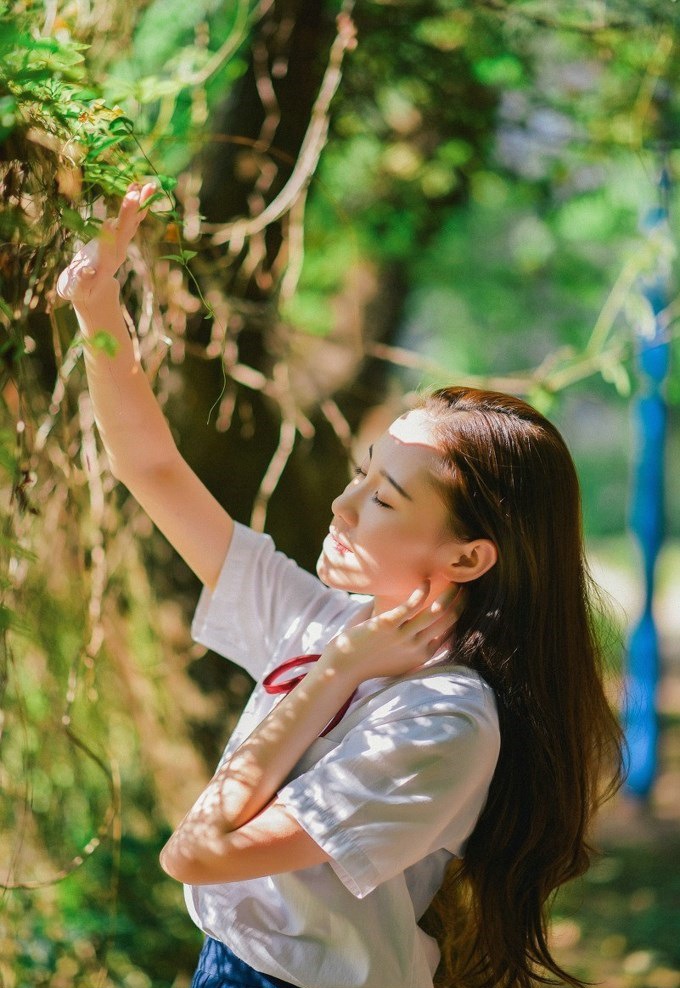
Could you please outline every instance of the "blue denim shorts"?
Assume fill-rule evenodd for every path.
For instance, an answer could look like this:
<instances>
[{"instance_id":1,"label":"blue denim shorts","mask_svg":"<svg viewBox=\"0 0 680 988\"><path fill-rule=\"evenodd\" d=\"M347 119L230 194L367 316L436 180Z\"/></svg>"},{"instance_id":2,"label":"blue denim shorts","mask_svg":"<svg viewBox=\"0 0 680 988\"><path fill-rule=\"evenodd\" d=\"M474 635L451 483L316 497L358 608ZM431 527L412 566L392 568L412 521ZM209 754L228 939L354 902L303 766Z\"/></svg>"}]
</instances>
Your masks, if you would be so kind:
<instances>
[{"instance_id":1,"label":"blue denim shorts","mask_svg":"<svg viewBox=\"0 0 680 988\"><path fill-rule=\"evenodd\" d=\"M257 972L233 953L227 946L210 937L206 937L192 982L191 988L296 988L289 983L275 977Z\"/></svg>"}]
</instances>

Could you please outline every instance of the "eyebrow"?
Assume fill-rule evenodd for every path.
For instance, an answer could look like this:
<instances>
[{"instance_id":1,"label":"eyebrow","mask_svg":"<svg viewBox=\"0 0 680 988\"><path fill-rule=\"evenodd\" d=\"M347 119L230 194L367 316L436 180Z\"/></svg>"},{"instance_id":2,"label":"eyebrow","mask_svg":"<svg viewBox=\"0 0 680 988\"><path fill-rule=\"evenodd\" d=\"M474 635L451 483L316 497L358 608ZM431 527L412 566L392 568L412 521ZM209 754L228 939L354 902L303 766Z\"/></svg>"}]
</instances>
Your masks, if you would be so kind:
<instances>
[{"instance_id":1,"label":"eyebrow","mask_svg":"<svg viewBox=\"0 0 680 988\"><path fill-rule=\"evenodd\" d=\"M403 497L413 502L413 497L384 469L379 471L380 475L384 477ZM369 454L369 459L372 459L373 449L373 445L371 445L368 450Z\"/></svg>"}]
</instances>

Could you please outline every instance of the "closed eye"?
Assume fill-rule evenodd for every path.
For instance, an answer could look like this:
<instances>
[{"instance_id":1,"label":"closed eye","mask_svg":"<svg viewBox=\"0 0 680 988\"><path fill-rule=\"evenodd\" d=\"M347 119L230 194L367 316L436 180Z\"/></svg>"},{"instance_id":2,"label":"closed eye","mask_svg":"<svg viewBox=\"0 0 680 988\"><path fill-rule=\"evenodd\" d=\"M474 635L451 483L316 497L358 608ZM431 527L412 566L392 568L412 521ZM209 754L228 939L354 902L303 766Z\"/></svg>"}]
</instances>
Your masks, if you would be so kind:
<instances>
[{"instance_id":1,"label":"closed eye","mask_svg":"<svg viewBox=\"0 0 680 988\"><path fill-rule=\"evenodd\" d=\"M377 491L371 496L371 500L375 503L384 508L392 509L392 505L385 502L378 497L378 493ZM355 478L359 476L365 478L367 477L367 473L359 465L355 465L353 469L353 474Z\"/></svg>"},{"instance_id":2,"label":"closed eye","mask_svg":"<svg viewBox=\"0 0 680 988\"><path fill-rule=\"evenodd\" d=\"M384 508L392 509L392 506L386 503L379 498L377 492L372 495L371 500L375 503Z\"/></svg>"}]
</instances>

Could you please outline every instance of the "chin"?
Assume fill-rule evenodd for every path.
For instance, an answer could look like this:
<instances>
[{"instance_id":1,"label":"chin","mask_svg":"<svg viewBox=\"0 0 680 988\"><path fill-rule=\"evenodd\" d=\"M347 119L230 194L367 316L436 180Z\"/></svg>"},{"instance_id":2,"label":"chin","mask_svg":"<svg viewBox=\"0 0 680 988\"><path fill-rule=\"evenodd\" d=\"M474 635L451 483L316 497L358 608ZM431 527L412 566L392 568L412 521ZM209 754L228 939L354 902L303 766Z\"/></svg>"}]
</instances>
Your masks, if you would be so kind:
<instances>
[{"instance_id":1,"label":"chin","mask_svg":"<svg viewBox=\"0 0 680 988\"><path fill-rule=\"evenodd\" d=\"M323 552L319 556L316 563L316 573L318 577L322 582L326 583L326 578L325 576L327 568L325 565L325 560Z\"/></svg>"},{"instance_id":2,"label":"chin","mask_svg":"<svg viewBox=\"0 0 680 988\"><path fill-rule=\"evenodd\" d=\"M340 589L334 583L330 574L330 569L322 553L316 563L316 573L320 581L327 587L335 589Z\"/></svg>"},{"instance_id":3,"label":"chin","mask_svg":"<svg viewBox=\"0 0 680 988\"><path fill-rule=\"evenodd\" d=\"M348 585L346 581L335 579L333 577L327 568L317 566L317 575L320 581L326 586L331 589L335 589L350 592L357 592L353 586Z\"/></svg>"},{"instance_id":4,"label":"chin","mask_svg":"<svg viewBox=\"0 0 680 988\"><path fill-rule=\"evenodd\" d=\"M354 581L345 574L337 572L336 568L330 563L323 552L322 552L317 561L316 568L317 576L324 585L330 588L352 593L371 595L370 589L356 586Z\"/></svg>"}]
</instances>

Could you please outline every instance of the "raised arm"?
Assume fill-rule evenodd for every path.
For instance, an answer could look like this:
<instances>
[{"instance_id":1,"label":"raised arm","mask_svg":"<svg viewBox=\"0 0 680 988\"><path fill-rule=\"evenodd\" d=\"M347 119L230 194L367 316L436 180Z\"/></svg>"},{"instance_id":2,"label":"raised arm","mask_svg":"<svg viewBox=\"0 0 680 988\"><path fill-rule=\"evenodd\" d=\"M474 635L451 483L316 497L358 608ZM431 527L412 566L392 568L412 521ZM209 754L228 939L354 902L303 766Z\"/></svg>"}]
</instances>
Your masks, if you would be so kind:
<instances>
[{"instance_id":1,"label":"raised arm","mask_svg":"<svg viewBox=\"0 0 680 988\"><path fill-rule=\"evenodd\" d=\"M203 583L211 588L215 585L231 539L234 522L181 457L135 351L120 307L120 287L114 275L124 260L130 242L146 213L144 205L157 189L151 185L131 187L123 201L117 218L105 221L100 236L86 245L59 278L57 292L73 304L84 340L84 358L95 418L114 476L125 485ZM93 337L103 331L116 340L116 352L112 357L105 349L92 344Z\"/></svg>"}]
</instances>

